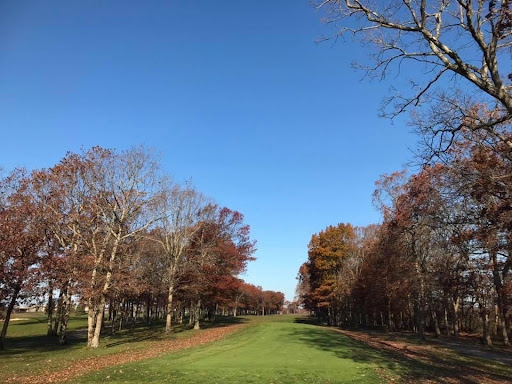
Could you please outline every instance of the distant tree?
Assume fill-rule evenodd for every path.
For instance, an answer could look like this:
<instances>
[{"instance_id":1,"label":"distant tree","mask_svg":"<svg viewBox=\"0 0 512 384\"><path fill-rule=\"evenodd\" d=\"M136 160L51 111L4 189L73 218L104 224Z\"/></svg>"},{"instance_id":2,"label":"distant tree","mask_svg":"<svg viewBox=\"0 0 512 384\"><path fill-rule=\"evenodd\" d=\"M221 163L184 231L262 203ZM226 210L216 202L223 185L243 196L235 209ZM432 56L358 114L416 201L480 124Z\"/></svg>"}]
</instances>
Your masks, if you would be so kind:
<instances>
[{"instance_id":1,"label":"distant tree","mask_svg":"<svg viewBox=\"0 0 512 384\"><path fill-rule=\"evenodd\" d=\"M229 281L237 283L228 276L236 276L244 271L248 261L253 260L252 254L255 250L255 242L250 240L250 227L243 222L243 215L236 211L211 205L205 208L207 212L203 217L203 221L197 224L199 228L193 235L188 251L189 267L188 273L189 289L195 299L194 308L194 328L199 330L201 310L207 298L212 298L212 293L215 289L219 289L223 283Z\"/></svg>"},{"instance_id":2,"label":"distant tree","mask_svg":"<svg viewBox=\"0 0 512 384\"><path fill-rule=\"evenodd\" d=\"M300 267L296 278L297 280L296 293L298 304L309 310L314 310L314 306L312 298L311 286L310 281L309 262L304 262Z\"/></svg>"},{"instance_id":3,"label":"distant tree","mask_svg":"<svg viewBox=\"0 0 512 384\"><path fill-rule=\"evenodd\" d=\"M337 303L335 299L339 288L338 281L342 271L345 259L349 258L355 251L355 237L354 228L349 224L340 224L336 226L329 226L318 234L313 235L308 247L308 262L307 271L311 294L310 298L313 309L319 318L335 326L338 323L336 307Z\"/></svg>"},{"instance_id":4,"label":"distant tree","mask_svg":"<svg viewBox=\"0 0 512 384\"><path fill-rule=\"evenodd\" d=\"M259 301L261 296L262 288L254 285L243 282L240 288L239 295L239 300L237 304L241 307L243 312L246 314L258 314L260 303Z\"/></svg>"},{"instance_id":5,"label":"distant tree","mask_svg":"<svg viewBox=\"0 0 512 384\"><path fill-rule=\"evenodd\" d=\"M283 293L281 292L269 291L263 291L265 299L264 300L266 304L267 312L267 314L275 314L281 312L283 309L285 298Z\"/></svg>"}]
</instances>

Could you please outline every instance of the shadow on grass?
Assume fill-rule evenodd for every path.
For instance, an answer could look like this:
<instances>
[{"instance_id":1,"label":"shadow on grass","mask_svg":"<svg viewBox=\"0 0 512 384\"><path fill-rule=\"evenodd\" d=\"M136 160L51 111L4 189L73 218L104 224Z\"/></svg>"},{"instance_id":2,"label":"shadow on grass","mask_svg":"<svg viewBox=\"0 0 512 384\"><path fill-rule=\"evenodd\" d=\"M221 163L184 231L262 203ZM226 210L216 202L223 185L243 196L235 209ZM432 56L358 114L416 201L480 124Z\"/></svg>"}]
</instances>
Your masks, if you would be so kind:
<instances>
[{"instance_id":1,"label":"shadow on grass","mask_svg":"<svg viewBox=\"0 0 512 384\"><path fill-rule=\"evenodd\" d=\"M244 318L239 317L227 316L216 316L215 319L209 321L205 321L201 322L201 329L217 328L240 324L244 324L248 322L248 320Z\"/></svg>"},{"instance_id":2,"label":"shadow on grass","mask_svg":"<svg viewBox=\"0 0 512 384\"><path fill-rule=\"evenodd\" d=\"M332 354L341 359L347 359L357 362L375 364L399 376L402 382L417 382L421 380L428 380L428 382L437 383L455 382L471 384L478 384L482 382L482 376L486 378L492 378L501 382L510 382L510 372L498 369L484 362L471 362L471 372L467 371L468 363L463 357L459 360L447 355L432 353L418 353L413 357L407 356L403 353L373 348L360 341L354 340L331 329L320 327L309 327L292 330L290 335L309 346ZM296 323L315 324L309 318L296 319ZM414 352L408 354L413 356Z\"/></svg>"},{"instance_id":3,"label":"shadow on grass","mask_svg":"<svg viewBox=\"0 0 512 384\"><path fill-rule=\"evenodd\" d=\"M320 324L317 318L313 316L301 316L303 317L298 317L294 319L295 324L296 323L303 324L317 325L321 325Z\"/></svg>"},{"instance_id":4,"label":"shadow on grass","mask_svg":"<svg viewBox=\"0 0 512 384\"><path fill-rule=\"evenodd\" d=\"M129 343L145 341L154 341L163 340L175 337L182 332L193 329L193 324L189 324L185 322L182 324L174 324L172 327L172 331L169 335L164 332L165 326L165 321L158 321L150 325L137 325L133 327L125 329L113 335L107 335L103 338L103 342L106 348L109 348ZM248 320L236 317L218 316L213 320L200 322L201 329L208 329L231 326L232 325L246 323Z\"/></svg>"},{"instance_id":5,"label":"shadow on grass","mask_svg":"<svg viewBox=\"0 0 512 384\"><path fill-rule=\"evenodd\" d=\"M121 330L111 335L111 325L107 322L102 330L101 347L106 348L111 348L138 342L149 341L159 341L175 337L184 331L191 330L194 326L187 323L173 325L171 334L165 334L165 322L161 320L149 324L141 323L126 326ZM58 351L73 348L85 347L87 340L87 328L82 328L68 331L67 343L64 345L59 345L57 337L44 335L7 337L5 343L6 349L0 352L0 356L19 355L28 352L45 352ZM208 329L228 326L238 324L247 323L246 319L236 317L217 316L214 320L201 322L201 329ZM36 322L30 321L19 325L29 327Z\"/></svg>"}]
</instances>

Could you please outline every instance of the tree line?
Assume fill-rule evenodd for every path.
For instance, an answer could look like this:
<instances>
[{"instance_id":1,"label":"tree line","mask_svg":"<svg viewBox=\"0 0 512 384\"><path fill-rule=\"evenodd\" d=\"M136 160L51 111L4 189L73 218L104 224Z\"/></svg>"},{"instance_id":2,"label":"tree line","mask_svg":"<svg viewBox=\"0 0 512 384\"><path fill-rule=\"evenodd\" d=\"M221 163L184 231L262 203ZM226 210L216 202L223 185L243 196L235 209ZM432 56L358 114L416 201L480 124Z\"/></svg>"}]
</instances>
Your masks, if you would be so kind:
<instances>
[{"instance_id":1,"label":"tree line","mask_svg":"<svg viewBox=\"0 0 512 384\"><path fill-rule=\"evenodd\" d=\"M512 10L510 1L466 0L431 1L427 0L328 0L315 2L335 31L328 39L349 35L359 39L371 53L370 62L356 65L368 76L384 79L393 72L402 80L402 67L416 70L417 76L409 80L410 87L402 90L395 89L383 103L382 114L392 118L405 112L411 112L411 123L419 137L416 173L402 171L383 176L377 181L374 202L383 214L383 223L360 228L345 223L328 227L312 237L308 250L308 260L299 269L298 293L303 305L329 325L378 326L393 330L408 329L424 337L426 330L441 334L457 336L462 332L479 332L484 343L489 344L498 339L509 346L512 329L512 75L510 71L510 48L512 44Z\"/></svg>"},{"instance_id":2,"label":"tree line","mask_svg":"<svg viewBox=\"0 0 512 384\"><path fill-rule=\"evenodd\" d=\"M0 179L0 303L5 311L0 343L3 347L11 315L17 302L45 301L48 320L48 334L58 336L60 343L65 343L70 313L76 303L87 309L88 325L87 346L97 348L107 320L112 333L138 321L150 322L165 318L165 331L170 333L173 320L182 324L186 315L190 324L199 329L201 320L220 314L263 314L280 312L284 299L283 293L263 290L240 279L249 261L254 260L255 242L250 239L250 230L241 213L219 206L199 192L189 183L175 183L163 172L151 151L141 147L118 151L96 147L78 153L69 153L54 167L28 172L23 169L15 169Z\"/></svg>"},{"instance_id":3,"label":"tree line","mask_svg":"<svg viewBox=\"0 0 512 384\"><path fill-rule=\"evenodd\" d=\"M391 330L406 329L416 332L422 337L427 329L438 335L444 334L458 336L460 332L480 332L485 343L492 344L492 339L497 338L509 346L512 327L512 182L511 151L505 142L484 131L474 131L466 126L459 137L443 155L443 162L423 166L418 173L409 175L404 171L382 176L377 182L373 200L383 213L382 224L359 228L346 223L328 227L312 237L308 250L308 261L300 267L298 289L304 305L328 324L354 326L381 326ZM501 126L502 133L508 135L509 126ZM483 107L477 113L487 114Z\"/></svg>"}]
</instances>

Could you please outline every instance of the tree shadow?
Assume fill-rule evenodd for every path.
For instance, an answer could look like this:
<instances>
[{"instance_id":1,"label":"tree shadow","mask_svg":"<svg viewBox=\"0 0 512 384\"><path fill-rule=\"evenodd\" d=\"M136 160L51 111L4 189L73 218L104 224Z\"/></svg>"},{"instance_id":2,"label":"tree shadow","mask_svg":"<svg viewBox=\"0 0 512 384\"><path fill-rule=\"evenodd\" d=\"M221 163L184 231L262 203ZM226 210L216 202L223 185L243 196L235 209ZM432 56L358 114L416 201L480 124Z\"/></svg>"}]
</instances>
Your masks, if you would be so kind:
<instances>
[{"instance_id":1,"label":"tree shadow","mask_svg":"<svg viewBox=\"0 0 512 384\"><path fill-rule=\"evenodd\" d=\"M214 320L202 321L200 324L202 329L206 329L224 327L240 324L244 324L248 322L248 320L239 316L235 317L231 316L221 316L217 315Z\"/></svg>"},{"instance_id":2,"label":"tree shadow","mask_svg":"<svg viewBox=\"0 0 512 384\"><path fill-rule=\"evenodd\" d=\"M111 348L120 345L143 341L159 341L168 340L177 337L177 335L185 331L193 329L193 325L185 321L181 324L177 323L172 325L172 329L170 333L164 333L165 322L159 321L150 326L146 325L129 328L123 330L113 335L108 335L103 338L103 342L106 348ZM218 316L213 320L201 322L201 330L224 327L233 325L246 323L248 320L238 317Z\"/></svg>"},{"instance_id":3,"label":"tree shadow","mask_svg":"<svg viewBox=\"0 0 512 384\"><path fill-rule=\"evenodd\" d=\"M165 334L165 322L161 320L154 321L150 324L142 323L130 324L126 326L121 330L111 334L111 324L106 322L102 330L101 345L104 348L112 348L118 346L144 341L160 341L177 337L178 334L193 328L193 324L186 322L182 324L173 324L171 333ZM59 344L57 336L36 335L7 337L5 341L5 349L0 352L0 358L10 356L20 355L29 352L46 352L59 351L72 348L86 347L87 337L87 329L83 328L70 330L67 335L67 342L63 345ZM208 329L228 326L245 323L249 320L238 317L221 316L217 316L214 320L201 322L201 329ZM38 321L28 321L26 322L17 326L29 326L39 322Z\"/></svg>"},{"instance_id":4,"label":"tree shadow","mask_svg":"<svg viewBox=\"0 0 512 384\"><path fill-rule=\"evenodd\" d=\"M0 357L11 355L16 355L34 351L53 351L68 347L68 345L63 346L58 343L58 339L54 336L39 335L37 336L29 336L9 337L5 339L5 349L0 352ZM76 345L76 342L71 343Z\"/></svg>"},{"instance_id":5,"label":"tree shadow","mask_svg":"<svg viewBox=\"0 0 512 384\"><path fill-rule=\"evenodd\" d=\"M434 383L454 382L472 384L478 384L482 382L482 376L503 382L510 382L510 377L506 371L498 372L489 372L489 367L484 364L478 367L472 366L477 375L473 375L464 370L464 361L447 361L445 356L438 356L434 354L428 354L409 357L403 353L387 350L377 349L362 342L336 332L330 328L309 326L311 327L297 329L290 331L292 336L309 346L332 354L341 359L346 359L362 363L375 364L395 374L404 382L416 382L423 380ZM309 320L297 319L297 323L312 324Z\"/></svg>"},{"instance_id":6,"label":"tree shadow","mask_svg":"<svg viewBox=\"0 0 512 384\"><path fill-rule=\"evenodd\" d=\"M318 319L316 317L312 316L302 316L294 319L294 322L300 324L321 325Z\"/></svg>"}]
</instances>

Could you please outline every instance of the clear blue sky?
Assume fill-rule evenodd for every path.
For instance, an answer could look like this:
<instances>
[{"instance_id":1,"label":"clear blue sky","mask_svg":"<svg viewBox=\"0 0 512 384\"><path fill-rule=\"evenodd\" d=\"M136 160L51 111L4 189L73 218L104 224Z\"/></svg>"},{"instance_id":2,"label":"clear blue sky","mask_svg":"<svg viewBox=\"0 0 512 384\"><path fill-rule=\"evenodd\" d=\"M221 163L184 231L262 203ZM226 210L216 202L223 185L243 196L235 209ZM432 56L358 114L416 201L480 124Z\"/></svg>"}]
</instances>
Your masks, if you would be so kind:
<instances>
[{"instance_id":1,"label":"clear blue sky","mask_svg":"<svg viewBox=\"0 0 512 384\"><path fill-rule=\"evenodd\" d=\"M2 145L0 165L7 169L17 166L32 168L52 166L67 152L96 145L120 149L141 144L153 147L161 153L164 168L179 180L191 178L198 188L221 204L242 212L258 243L257 260L250 265L244 279L268 289L283 291L289 299L293 298L298 267L307 259L307 245L312 235L328 225L343 222L364 225L379 221L380 217L371 204L374 182L381 174L400 169L412 157L408 149L416 141L401 119L394 122L377 118L378 109L390 83L361 81L362 73L353 70L349 64L355 60L364 60L367 52L357 44L346 42L315 44L314 39L333 31L320 22L321 15L309 6L309 0L251 1L170 1L87 0L37 1L3 0L0 4L0 125Z\"/></svg>"}]
</instances>

